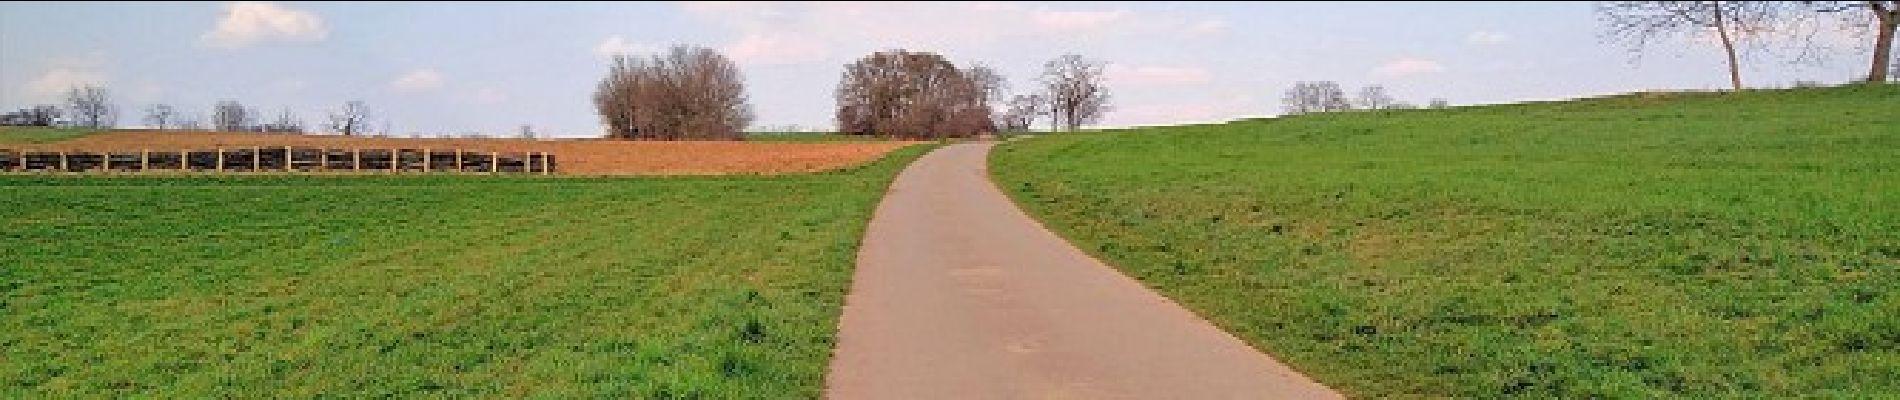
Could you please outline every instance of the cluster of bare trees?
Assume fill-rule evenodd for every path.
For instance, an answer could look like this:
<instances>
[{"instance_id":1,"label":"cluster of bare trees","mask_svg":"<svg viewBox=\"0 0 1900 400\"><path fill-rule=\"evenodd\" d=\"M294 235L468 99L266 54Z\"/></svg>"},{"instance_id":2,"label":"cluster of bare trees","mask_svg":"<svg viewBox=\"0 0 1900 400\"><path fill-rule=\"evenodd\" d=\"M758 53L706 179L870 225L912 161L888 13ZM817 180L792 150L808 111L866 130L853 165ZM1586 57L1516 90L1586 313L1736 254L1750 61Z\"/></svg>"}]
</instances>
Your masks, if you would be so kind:
<instances>
[{"instance_id":1,"label":"cluster of bare trees","mask_svg":"<svg viewBox=\"0 0 1900 400\"><path fill-rule=\"evenodd\" d=\"M107 128L117 125L118 110L110 101L110 93L106 88L93 85L82 85L68 89L63 110L58 106L50 105L38 105L0 116L0 123L7 125L50 126L61 124L61 116L66 118L65 124L78 127L99 128Z\"/></svg>"},{"instance_id":2,"label":"cluster of bare trees","mask_svg":"<svg viewBox=\"0 0 1900 400\"><path fill-rule=\"evenodd\" d=\"M836 92L838 130L846 134L914 138L966 137L988 133L1027 131L1036 121L1047 118L1052 128L1074 130L1084 125L1095 123L1110 109L1108 91L1103 82L1105 63L1075 55L1064 55L1046 63L1037 87L1030 93L1010 95L1007 79L991 68L978 64L963 69L936 53L891 50L871 54L847 65Z\"/></svg>"},{"instance_id":3,"label":"cluster of bare trees","mask_svg":"<svg viewBox=\"0 0 1900 400\"><path fill-rule=\"evenodd\" d=\"M1382 85L1370 85L1361 89L1355 98L1349 98L1338 83L1330 81L1313 81L1309 82L1298 82L1287 91L1283 100L1286 115L1361 110L1394 110L1417 109L1416 105L1399 101L1393 98ZM1444 99L1433 99L1429 108L1444 108L1449 106Z\"/></svg>"},{"instance_id":4,"label":"cluster of bare trees","mask_svg":"<svg viewBox=\"0 0 1900 400\"><path fill-rule=\"evenodd\" d=\"M196 131L207 129L230 132L307 133L306 125L288 107L273 117L265 115L234 100L222 100L213 105L208 123L200 118L187 116L178 107L162 103L152 104L144 108L142 122L155 129ZM42 105L0 115L0 125L59 126L61 116L67 117L66 125L93 128L108 128L116 126L118 111L112 104L108 90L99 86L86 85L72 88L68 93L64 110L53 105ZM370 115L368 107L361 101L350 101L330 114L330 130L345 135L360 135L368 132Z\"/></svg>"},{"instance_id":5,"label":"cluster of bare trees","mask_svg":"<svg viewBox=\"0 0 1900 400\"><path fill-rule=\"evenodd\" d=\"M968 137L996 130L991 121L990 100L994 91L1001 89L1001 77L984 67L959 68L937 53L891 50L874 53L847 65L835 94L837 105L835 116L839 131L846 134L909 138Z\"/></svg>"},{"instance_id":6,"label":"cluster of bare trees","mask_svg":"<svg viewBox=\"0 0 1900 400\"><path fill-rule=\"evenodd\" d=\"M52 105L36 105L0 115L0 126L53 126L62 115L60 108Z\"/></svg>"},{"instance_id":7,"label":"cluster of bare trees","mask_svg":"<svg viewBox=\"0 0 1900 400\"><path fill-rule=\"evenodd\" d=\"M699 139L742 139L743 130L754 118L745 93L743 80L735 64L728 58L710 49L690 46L674 46L666 54L641 57L626 55L616 56L607 76L599 83L593 99L610 138L676 140Z\"/></svg>"},{"instance_id":8,"label":"cluster of bare trees","mask_svg":"<svg viewBox=\"0 0 1900 400\"><path fill-rule=\"evenodd\" d=\"M1627 44L1633 52L1639 53L1650 43L1683 35L1713 34L1724 52L1731 87L1737 91L1743 88L1740 66L1743 56L1768 49L1767 43L1779 39L1812 38L1825 24L1809 23L1825 16L1834 16L1848 29L1873 30L1869 71L1863 78L1867 83L1888 81L1896 24L1900 24L1900 1L1613 1L1597 3L1598 18L1606 25L1606 40ZM1799 45L1808 50L1816 46L1811 40Z\"/></svg>"}]
</instances>

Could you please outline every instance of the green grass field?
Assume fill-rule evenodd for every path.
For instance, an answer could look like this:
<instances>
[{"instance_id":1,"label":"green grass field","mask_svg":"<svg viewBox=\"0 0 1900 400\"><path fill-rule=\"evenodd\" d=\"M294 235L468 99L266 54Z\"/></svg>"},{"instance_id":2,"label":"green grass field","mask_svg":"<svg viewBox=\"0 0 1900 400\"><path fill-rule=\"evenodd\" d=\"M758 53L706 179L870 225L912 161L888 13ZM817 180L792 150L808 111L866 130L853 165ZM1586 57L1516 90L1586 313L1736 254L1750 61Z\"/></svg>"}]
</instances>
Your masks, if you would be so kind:
<instances>
[{"instance_id":1,"label":"green grass field","mask_svg":"<svg viewBox=\"0 0 1900 400\"><path fill-rule=\"evenodd\" d=\"M1890 85L1734 94L1637 95L1582 101L1397 112L1315 115L1214 125L1043 137L1003 145L992 157L996 182L1053 229L1245 340L1353 397L1524 397L1539 398L1900 397L1900 87Z\"/></svg>"},{"instance_id":2,"label":"green grass field","mask_svg":"<svg viewBox=\"0 0 1900 400\"><path fill-rule=\"evenodd\" d=\"M47 143L81 137L103 131L98 129L84 128L17 127L0 127L0 144L24 144Z\"/></svg>"},{"instance_id":3,"label":"green grass field","mask_svg":"<svg viewBox=\"0 0 1900 400\"><path fill-rule=\"evenodd\" d=\"M841 172L792 176L589 179L502 177L0 177L0 339L0 398L133 397L457 397L775 398L818 397L862 229L892 176L926 148L915 145L868 166Z\"/></svg>"}]
</instances>

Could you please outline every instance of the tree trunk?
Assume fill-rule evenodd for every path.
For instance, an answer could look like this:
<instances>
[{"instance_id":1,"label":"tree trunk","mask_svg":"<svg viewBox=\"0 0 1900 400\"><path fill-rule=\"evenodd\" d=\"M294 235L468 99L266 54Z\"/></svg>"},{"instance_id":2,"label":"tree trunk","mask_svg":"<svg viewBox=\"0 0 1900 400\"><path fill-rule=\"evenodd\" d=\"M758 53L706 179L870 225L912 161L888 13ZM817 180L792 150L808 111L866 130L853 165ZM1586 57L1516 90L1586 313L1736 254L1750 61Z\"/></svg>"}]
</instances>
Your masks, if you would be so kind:
<instances>
[{"instance_id":1,"label":"tree trunk","mask_svg":"<svg viewBox=\"0 0 1900 400\"><path fill-rule=\"evenodd\" d=\"M1896 26L1900 21L1900 10L1887 9L1884 1L1869 1L1868 6L1876 15L1878 23L1878 33L1876 38L1870 71L1867 77L1868 82L1880 83L1887 81L1890 68L1889 64L1892 58L1891 53Z\"/></svg>"},{"instance_id":2,"label":"tree trunk","mask_svg":"<svg viewBox=\"0 0 1900 400\"><path fill-rule=\"evenodd\" d=\"M1742 85L1739 70L1737 57L1732 40L1728 32L1728 28L1723 16L1723 4L1717 2L1713 7L1713 12L1715 27L1724 49L1727 59L1728 70L1732 84L1733 90L1738 91L1742 90Z\"/></svg>"}]
</instances>

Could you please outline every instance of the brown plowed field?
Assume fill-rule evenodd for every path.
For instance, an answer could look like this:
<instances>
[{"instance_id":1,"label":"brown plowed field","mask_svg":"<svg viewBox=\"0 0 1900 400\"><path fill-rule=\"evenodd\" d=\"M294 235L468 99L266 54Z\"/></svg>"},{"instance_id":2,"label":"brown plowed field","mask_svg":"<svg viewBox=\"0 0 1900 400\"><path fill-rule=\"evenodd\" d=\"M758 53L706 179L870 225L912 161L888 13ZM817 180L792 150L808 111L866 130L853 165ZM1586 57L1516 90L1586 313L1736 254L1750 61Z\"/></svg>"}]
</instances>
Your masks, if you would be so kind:
<instances>
[{"instance_id":1,"label":"brown plowed field","mask_svg":"<svg viewBox=\"0 0 1900 400\"><path fill-rule=\"evenodd\" d=\"M622 141L587 139L455 139L343 137L337 136L237 133L120 131L97 134L54 143L8 145L18 150L73 151L171 151L262 146L275 147L287 146L325 148L413 149L516 152L547 152L557 156L557 173L569 175L670 175L798 173L838 169L872 161L891 151L917 142L816 143L771 143L704 141Z\"/></svg>"}]
</instances>

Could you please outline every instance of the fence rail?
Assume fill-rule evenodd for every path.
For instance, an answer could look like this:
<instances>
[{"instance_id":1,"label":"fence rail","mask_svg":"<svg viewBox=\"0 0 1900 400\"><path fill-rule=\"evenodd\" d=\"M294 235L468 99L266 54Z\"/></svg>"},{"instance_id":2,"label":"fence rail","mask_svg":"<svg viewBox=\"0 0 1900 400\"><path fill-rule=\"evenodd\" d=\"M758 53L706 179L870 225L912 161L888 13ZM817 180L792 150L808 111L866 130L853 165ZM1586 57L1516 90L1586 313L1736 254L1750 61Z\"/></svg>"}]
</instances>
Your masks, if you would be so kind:
<instances>
[{"instance_id":1,"label":"fence rail","mask_svg":"<svg viewBox=\"0 0 1900 400\"><path fill-rule=\"evenodd\" d=\"M426 149L353 149L286 147L251 147L172 151L117 151L103 152L81 151L44 151L0 149L0 172L159 172L164 171L225 173L302 172L398 173L403 172L508 174L553 174L557 166L555 155L544 152L492 152Z\"/></svg>"}]
</instances>

